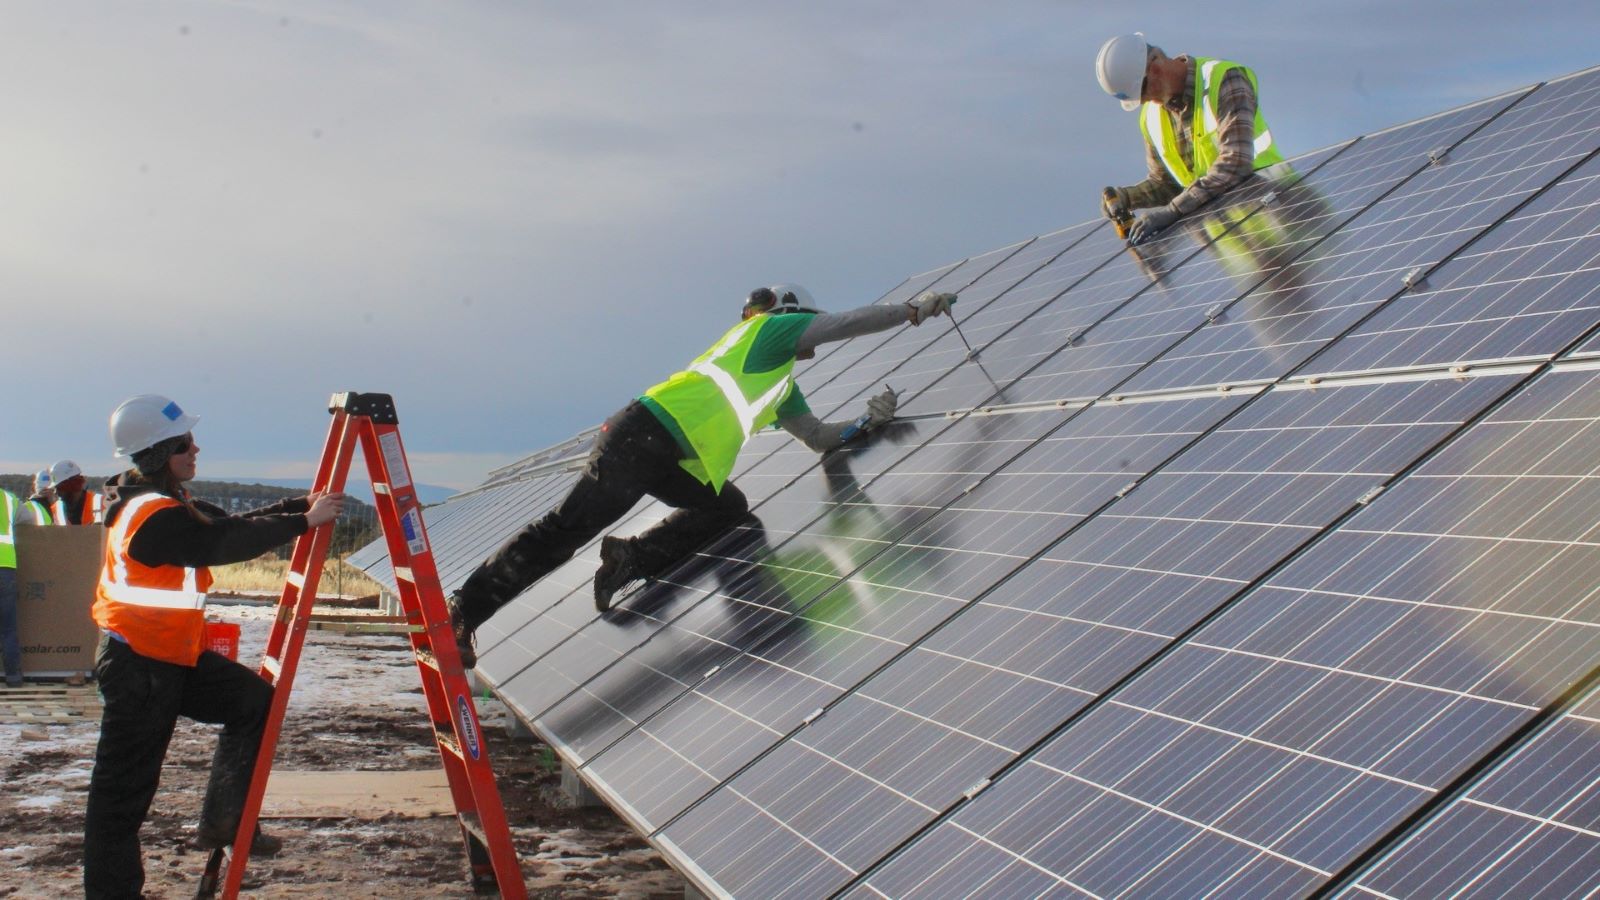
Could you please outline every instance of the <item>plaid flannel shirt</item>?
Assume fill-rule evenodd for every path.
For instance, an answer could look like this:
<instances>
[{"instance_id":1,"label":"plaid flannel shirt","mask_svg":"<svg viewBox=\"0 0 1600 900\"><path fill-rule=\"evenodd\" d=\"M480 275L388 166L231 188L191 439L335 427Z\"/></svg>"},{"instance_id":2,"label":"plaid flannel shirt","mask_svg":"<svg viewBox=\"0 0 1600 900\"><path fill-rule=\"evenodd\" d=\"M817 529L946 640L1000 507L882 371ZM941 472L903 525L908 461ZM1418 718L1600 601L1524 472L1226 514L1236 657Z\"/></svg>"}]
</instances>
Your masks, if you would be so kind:
<instances>
[{"instance_id":1,"label":"plaid flannel shirt","mask_svg":"<svg viewBox=\"0 0 1600 900\"><path fill-rule=\"evenodd\" d=\"M1164 166L1156 147L1146 142L1148 178L1127 189L1132 209L1168 205L1180 215L1186 215L1234 186L1254 171L1254 126L1257 107L1256 93L1240 69L1235 67L1225 75L1219 89L1218 104L1220 153L1208 171L1185 190ZM1192 107L1198 66L1192 57L1179 57L1187 60L1188 72L1183 91L1165 106L1176 122L1176 137L1182 157L1192 161Z\"/></svg>"}]
</instances>

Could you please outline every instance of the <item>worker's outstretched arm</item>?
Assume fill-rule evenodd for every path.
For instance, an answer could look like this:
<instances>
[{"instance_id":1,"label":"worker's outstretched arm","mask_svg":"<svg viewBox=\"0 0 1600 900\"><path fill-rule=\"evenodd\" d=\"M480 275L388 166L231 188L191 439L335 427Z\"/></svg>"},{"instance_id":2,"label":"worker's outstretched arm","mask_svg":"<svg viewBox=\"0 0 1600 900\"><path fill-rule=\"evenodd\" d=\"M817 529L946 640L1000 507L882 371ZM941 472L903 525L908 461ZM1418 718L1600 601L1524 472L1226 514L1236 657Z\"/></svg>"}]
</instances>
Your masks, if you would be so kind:
<instances>
[{"instance_id":1,"label":"worker's outstretched arm","mask_svg":"<svg viewBox=\"0 0 1600 900\"><path fill-rule=\"evenodd\" d=\"M897 406L897 395L892 391L887 389L867 400L866 413L860 420L832 422L823 422L810 412L780 419L778 424L813 451L823 453L841 446L860 432L869 431L893 419Z\"/></svg>"},{"instance_id":2,"label":"worker's outstretched arm","mask_svg":"<svg viewBox=\"0 0 1600 900\"><path fill-rule=\"evenodd\" d=\"M809 353L822 344L883 331L901 324L919 325L930 318L948 313L958 296L952 293L938 293L930 291L902 304L875 304L839 313L817 313L795 344L797 354Z\"/></svg>"},{"instance_id":3,"label":"worker's outstretched arm","mask_svg":"<svg viewBox=\"0 0 1600 900\"><path fill-rule=\"evenodd\" d=\"M1118 192L1119 198L1128 210L1165 206L1181 193L1182 188L1167 169L1153 146L1146 142L1147 178L1137 184L1121 188L1111 188Z\"/></svg>"}]
</instances>

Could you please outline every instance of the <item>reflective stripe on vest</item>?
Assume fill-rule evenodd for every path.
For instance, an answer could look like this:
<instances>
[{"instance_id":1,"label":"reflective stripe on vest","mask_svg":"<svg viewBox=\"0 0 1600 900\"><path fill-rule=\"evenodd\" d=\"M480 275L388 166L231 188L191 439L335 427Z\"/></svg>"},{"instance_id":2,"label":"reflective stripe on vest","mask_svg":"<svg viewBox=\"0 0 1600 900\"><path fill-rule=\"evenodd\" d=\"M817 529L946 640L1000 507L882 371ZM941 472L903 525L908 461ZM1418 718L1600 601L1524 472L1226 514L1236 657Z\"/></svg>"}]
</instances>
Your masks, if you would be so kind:
<instances>
[{"instance_id":1,"label":"reflective stripe on vest","mask_svg":"<svg viewBox=\"0 0 1600 900\"><path fill-rule=\"evenodd\" d=\"M776 410L793 389L793 358L766 372L747 372L744 365L763 328L777 317L766 313L738 323L682 371L644 392L672 417L696 454L695 458L683 460L681 466L699 480L719 491L731 472L738 452L748 437L776 420Z\"/></svg>"},{"instance_id":2,"label":"reflective stripe on vest","mask_svg":"<svg viewBox=\"0 0 1600 900\"><path fill-rule=\"evenodd\" d=\"M209 570L170 565L146 566L130 556L129 551L134 536L150 516L164 509L182 506L178 500L152 491L132 498L120 510L106 538L104 560L92 614L97 625L124 638L133 650L147 657L186 666L195 665L203 646L205 593L211 582Z\"/></svg>"},{"instance_id":3,"label":"reflective stripe on vest","mask_svg":"<svg viewBox=\"0 0 1600 900\"><path fill-rule=\"evenodd\" d=\"M101 494L91 491L85 491L83 504L80 510L81 521L75 522L71 520L64 498L58 497L53 508L54 525L85 525L97 523L103 521L103 498Z\"/></svg>"},{"instance_id":4,"label":"reflective stripe on vest","mask_svg":"<svg viewBox=\"0 0 1600 900\"><path fill-rule=\"evenodd\" d=\"M1140 131L1176 181L1186 188L1205 175L1220 154L1220 124L1216 110L1222 82L1230 71L1237 68L1257 92L1258 100L1254 121L1253 168L1257 170L1284 161L1276 148L1260 107L1258 83L1251 69L1225 60L1196 58L1195 95L1190 98L1192 119L1190 123L1190 158L1186 160L1181 152L1172 115L1160 103L1148 102L1141 107Z\"/></svg>"},{"instance_id":5,"label":"reflective stripe on vest","mask_svg":"<svg viewBox=\"0 0 1600 900\"><path fill-rule=\"evenodd\" d=\"M0 490L0 568L14 569L16 565L16 557L14 531L15 516L20 500L8 491Z\"/></svg>"}]
</instances>

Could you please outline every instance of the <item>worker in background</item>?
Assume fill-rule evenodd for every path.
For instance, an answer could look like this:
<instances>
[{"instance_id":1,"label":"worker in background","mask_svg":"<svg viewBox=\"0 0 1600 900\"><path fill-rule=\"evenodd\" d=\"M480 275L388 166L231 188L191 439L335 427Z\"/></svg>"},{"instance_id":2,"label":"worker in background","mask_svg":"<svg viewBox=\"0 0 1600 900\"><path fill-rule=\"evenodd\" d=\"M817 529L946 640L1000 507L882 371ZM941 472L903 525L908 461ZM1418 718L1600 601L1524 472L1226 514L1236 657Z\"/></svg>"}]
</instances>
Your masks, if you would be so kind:
<instances>
[{"instance_id":1,"label":"worker in background","mask_svg":"<svg viewBox=\"0 0 1600 900\"><path fill-rule=\"evenodd\" d=\"M3 662L6 687L16 687L23 684L18 630L15 525L17 516L23 505L19 498L5 489L0 489L0 658Z\"/></svg>"},{"instance_id":2,"label":"worker in background","mask_svg":"<svg viewBox=\"0 0 1600 900\"><path fill-rule=\"evenodd\" d=\"M86 489L86 480L80 467L74 461L65 459L51 466L50 475L57 497L52 509L52 516L56 525L87 525L103 521L103 498L101 494Z\"/></svg>"},{"instance_id":3,"label":"worker in background","mask_svg":"<svg viewBox=\"0 0 1600 900\"><path fill-rule=\"evenodd\" d=\"M596 609L608 611L612 596L633 580L652 577L740 519L749 510L745 496L728 479L741 446L756 431L775 422L819 454L839 446L856 433L892 419L897 401L890 390L868 400L866 421L821 423L811 412L792 376L796 360L811 358L817 346L906 324L917 325L949 310L957 295L928 292L904 304L871 305L839 314L820 313L806 289L792 284L754 290L743 305L740 321L684 370L653 386L604 423L578 482L565 499L543 518L526 526L481 564L449 601L452 624L465 667L475 666L474 631L505 604L568 559L583 545L627 512L646 493L677 509L660 523L634 538L605 537L600 548L601 564L593 581Z\"/></svg>"},{"instance_id":4,"label":"worker in background","mask_svg":"<svg viewBox=\"0 0 1600 900\"><path fill-rule=\"evenodd\" d=\"M248 560L336 518L344 503L343 493L321 493L289 500L236 517L190 496L184 484L195 476L198 448L191 430L199 420L165 397L139 394L116 407L109 422L116 457L131 459L133 467L107 481L107 540L92 616L102 632L95 667L104 708L87 801L84 849L84 882L87 898L139 898L144 879L138 834L155 792L164 757L178 716L224 726L213 759L209 785L202 805L197 843L206 850L233 843L274 689L250 668L202 647L209 566ZM272 855L282 843L256 830L251 854Z\"/></svg>"},{"instance_id":5,"label":"worker in background","mask_svg":"<svg viewBox=\"0 0 1600 900\"><path fill-rule=\"evenodd\" d=\"M1186 56L1170 58L1138 33L1112 38L1103 45L1096 60L1097 78L1105 91L1120 100L1125 111L1139 110L1139 125L1145 141L1148 178L1130 187L1103 188L1102 210L1133 245L1146 242L1178 220L1238 184L1256 170L1283 161L1259 109L1257 77L1250 69L1230 61ZM1134 222L1132 209L1154 208Z\"/></svg>"},{"instance_id":6,"label":"worker in background","mask_svg":"<svg viewBox=\"0 0 1600 900\"><path fill-rule=\"evenodd\" d=\"M23 505L15 524L21 524L43 526L52 524L53 520L49 511L56 498L48 469L42 469L35 476L33 484L33 492Z\"/></svg>"}]
</instances>

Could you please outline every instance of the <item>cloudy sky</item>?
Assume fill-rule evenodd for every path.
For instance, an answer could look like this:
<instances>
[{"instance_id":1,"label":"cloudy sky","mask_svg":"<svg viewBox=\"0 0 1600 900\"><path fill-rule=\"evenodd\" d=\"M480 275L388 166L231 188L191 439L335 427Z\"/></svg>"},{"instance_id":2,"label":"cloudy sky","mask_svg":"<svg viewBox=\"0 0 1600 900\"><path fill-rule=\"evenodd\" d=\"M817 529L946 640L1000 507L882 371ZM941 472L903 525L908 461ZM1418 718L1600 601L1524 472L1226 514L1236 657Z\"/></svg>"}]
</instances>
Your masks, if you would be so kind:
<instances>
[{"instance_id":1,"label":"cloudy sky","mask_svg":"<svg viewBox=\"0 0 1600 900\"><path fill-rule=\"evenodd\" d=\"M8 0L0 36L0 283L14 385L0 434L0 472L31 471L68 456L96 475L114 472L104 423L114 405L135 392L166 393L200 416L201 477L296 477L310 474L325 431L327 395L349 389L394 393L418 481L466 487L495 467L591 425L699 352L733 321L743 294L760 283L799 281L832 309L869 302L913 273L1094 217L1101 185L1138 181L1143 165L1135 119L1099 90L1091 69L1096 48L1109 35L1140 29L1169 50L1232 58L1256 67L1273 135L1290 155L1596 64L1593 1L1519 5L1484 2L1171 3L977 2L409 2L402 0L191 2Z\"/></svg>"}]
</instances>

